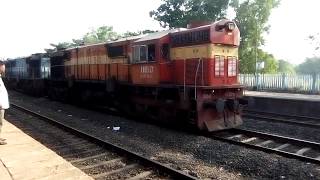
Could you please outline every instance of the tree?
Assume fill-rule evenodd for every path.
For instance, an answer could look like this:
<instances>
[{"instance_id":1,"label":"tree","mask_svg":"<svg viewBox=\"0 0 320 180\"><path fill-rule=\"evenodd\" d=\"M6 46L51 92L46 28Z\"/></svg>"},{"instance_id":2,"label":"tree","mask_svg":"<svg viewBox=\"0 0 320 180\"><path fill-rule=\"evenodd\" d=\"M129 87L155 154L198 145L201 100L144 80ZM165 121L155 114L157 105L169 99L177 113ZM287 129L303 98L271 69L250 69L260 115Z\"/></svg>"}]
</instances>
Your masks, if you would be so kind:
<instances>
[{"instance_id":1,"label":"tree","mask_svg":"<svg viewBox=\"0 0 320 180\"><path fill-rule=\"evenodd\" d=\"M268 19L270 15L272 9L278 6L280 0L246 0L239 4L238 0L234 0L229 4L236 10L236 16L235 20L240 30L241 34L241 41L239 50L240 68L242 73L254 73L255 71L256 61L266 57L261 57L262 53L259 53L259 47L264 44L263 33L268 32L269 26L267 25Z\"/></svg>"},{"instance_id":2,"label":"tree","mask_svg":"<svg viewBox=\"0 0 320 180\"><path fill-rule=\"evenodd\" d=\"M141 35L141 32L132 32L128 31L126 32L121 36L124 37L128 37Z\"/></svg>"},{"instance_id":3,"label":"tree","mask_svg":"<svg viewBox=\"0 0 320 180\"><path fill-rule=\"evenodd\" d=\"M159 21L160 25L163 27L168 27L172 28L179 27L184 27L191 21L195 21L199 20L204 21L213 21L225 16L226 10L229 6L235 8L236 16L235 20L237 23L241 33L241 40L239 52L240 66L241 72L246 73L252 73L256 71L256 60L262 59L266 59L273 65L266 69L270 70L270 72L275 72L277 63L273 56L269 54L260 52L260 46L264 44L263 33L268 32L269 27L267 23L269 17L272 9L278 6L280 0L246 0L239 2L239 0L163 0L163 4L160 5L157 10L150 12L150 16Z\"/></svg>"},{"instance_id":4,"label":"tree","mask_svg":"<svg viewBox=\"0 0 320 180\"><path fill-rule=\"evenodd\" d=\"M259 50L258 53L259 61L263 61L265 62L265 66L264 67L260 72L261 73L277 73L278 67L278 61L275 59L273 55L265 52L261 50Z\"/></svg>"},{"instance_id":5,"label":"tree","mask_svg":"<svg viewBox=\"0 0 320 180\"><path fill-rule=\"evenodd\" d=\"M113 31L113 27L111 26L102 26L96 29L93 29L85 35L84 34L83 40L84 44L91 44L95 43L104 42L108 40L114 40L120 37L117 33Z\"/></svg>"},{"instance_id":6,"label":"tree","mask_svg":"<svg viewBox=\"0 0 320 180\"><path fill-rule=\"evenodd\" d=\"M120 36L123 37L138 36L139 35L152 33L157 32L159 31L157 31L146 29L146 30L134 32L128 31L122 35Z\"/></svg>"},{"instance_id":7,"label":"tree","mask_svg":"<svg viewBox=\"0 0 320 180\"><path fill-rule=\"evenodd\" d=\"M79 46L84 45L84 40L82 39L72 39L72 47L75 47Z\"/></svg>"},{"instance_id":8,"label":"tree","mask_svg":"<svg viewBox=\"0 0 320 180\"><path fill-rule=\"evenodd\" d=\"M54 48L46 49L44 50L48 53L51 53L60 50L75 47L83 45L88 44L98 43L116 39L120 37L120 35L113 31L113 27L111 26L102 26L95 29L93 29L89 32L85 34L82 38L78 39L72 39L72 42L61 42L57 44L51 43L50 45Z\"/></svg>"},{"instance_id":9,"label":"tree","mask_svg":"<svg viewBox=\"0 0 320 180\"><path fill-rule=\"evenodd\" d=\"M171 28L186 27L189 22L194 21L214 21L226 15L226 9L228 8L229 0L163 0L163 3L155 10L150 12L150 17L152 17L159 22L161 26L165 28L167 27Z\"/></svg>"},{"instance_id":10,"label":"tree","mask_svg":"<svg viewBox=\"0 0 320 180\"><path fill-rule=\"evenodd\" d=\"M295 74L295 69L293 65L289 62L284 60L279 60L278 62L279 66L278 64L278 70L276 70L280 73L293 74Z\"/></svg>"},{"instance_id":11,"label":"tree","mask_svg":"<svg viewBox=\"0 0 320 180\"><path fill-rule=\"evenodd\" d=\"M296 69L296 70L298 73L307 74L312 74L316 73L319 74L320 72L320 57L314 57L312 58L307 58L303 63L298 65Z\"/></svg>"},{"instance_id":12,"label":"tree","mask_svg":"<svg viewBox=\"0 0 320 180\"><path fill-rule=\"evenodd\" d=\"M73 43L65 42L61 42L57 44L52 43L49 45L53 47L54 48L44 49L46 52L47 53L52 53L56 51L65 49L69 48L74 47L74 44Z\"/></svg>"}]
</instances>

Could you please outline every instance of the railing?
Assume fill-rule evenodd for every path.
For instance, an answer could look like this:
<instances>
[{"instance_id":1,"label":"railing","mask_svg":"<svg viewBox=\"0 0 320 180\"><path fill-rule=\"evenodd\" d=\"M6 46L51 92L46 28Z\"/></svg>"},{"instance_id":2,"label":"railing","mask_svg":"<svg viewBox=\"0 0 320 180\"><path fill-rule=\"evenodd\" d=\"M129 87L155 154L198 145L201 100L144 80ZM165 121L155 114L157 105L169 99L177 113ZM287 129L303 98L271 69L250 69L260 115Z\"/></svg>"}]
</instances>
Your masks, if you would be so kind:
<instances>
[{"instance_id":1,"label":"railing","mask_svg":"<svg viewBox=\"0 0 320 180\"><path fill-rule=\"evenodd\" d=\"M292 75L286 74L260 74L256 75L252 74L240 74L239 79L240 83L244 85L249 89L256 90L261 90L284 91L288 92L307 93L320 93L320 75L318 74L303 75L301 74Z\"/></svg>"}]
</instances>

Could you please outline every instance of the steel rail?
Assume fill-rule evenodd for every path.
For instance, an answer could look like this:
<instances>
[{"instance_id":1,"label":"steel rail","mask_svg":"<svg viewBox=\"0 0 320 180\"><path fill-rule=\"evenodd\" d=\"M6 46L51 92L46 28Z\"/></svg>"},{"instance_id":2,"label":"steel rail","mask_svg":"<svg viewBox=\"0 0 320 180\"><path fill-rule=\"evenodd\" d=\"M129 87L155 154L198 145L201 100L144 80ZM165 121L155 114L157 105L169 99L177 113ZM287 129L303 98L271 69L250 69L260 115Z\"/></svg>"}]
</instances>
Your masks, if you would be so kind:
<instances>
[{"instance_id":1,"label":"steel rail","mask_svg":"<svg viewBox=\"0 0 320 180\"><path fill-rule=\"evenodd\" d=\"M320 128L320 118L319 120L315 118L310 117L306 117L289 115L273 114L274 113L265 112L247 111L248 113L244 114L243 117L248 118L257 118L258 120L267 121L269 122L272 121L289 124L298 125L306 127L316 128ZM296 120L290 120L283 118L275 117L260 115L258 114L269 114L273 116L279 116L288 117L294 119ZM307 119L308 118L310 120L304 120L300 121L296 119L303 118ZM313 121L315 123L313 123L309 121ZM253 112L253 114L251 113L249 112Z\"/></svg>"},{"instance_id":2,"label":"steel rail","mask_svg":"<svg viewBox=\"0 0 320 180\"><path fill-rule=\"evenodd\" d=\"M254 131L242 129L229 129L231 130L219 132L211 134L207 134L206 137L208 137L226 142L231 143L229 144L239 145L244 147L253 149L258 150L269 153L274 153L286 157L291 158L298 159L302 161L309 162L316 164L320 164L320 143L291 138L282 136L265 133ZM255 143L257 144L251 143L238 141L233 138L229 138L233 135L243 135L249 138L246 139L255 138L259 138L265 141L270 140L275 143L287 144L292 145L301 149L304 148L312 148L312 150L319 152L317 157L312 157L301 154L288 151L284 150L284 148L277 149L277 147L273 148L264 146L265 145L258 145L261 143ZM224 135L229 133L229 136Z\"/></svg>"},{"instance_id":3,"label":"steel rail","mask_svg":"<svg viewBox=\"0 0 320 180\"><path fill-rule=\"evenodd\" d=\"M18 105L13 103L10 103L11 107L15 108L22 111L37 117L50 123L55 126L65 130L80 137L84 138L96 144L106 148L111 149L115 151L119 154L126 155L126 156L131 158L132 159L138 160L142 165L154 167L162 172L167 174L172 177L178 179L193 179L191 180L198 179L195 177L190 175L183 172L179 170L177 170L161 163L128 150L124 148L111 143L89 134L77 129L64 124L44 115L42 115L38 113Z\"/></svg>"},{"instance_id":4,"label":"steel rail","mask_svg":"<svg viewBox=\"0 0 320 180\"><path fill-rule=\"evenodd\" d=\"M260 114L268 114L272 115L285 117L292 118L304 119L314 121L320 121L320 117L305 116L301 115L296 115L286 114L273 112L267 111L251 110L245 109L244 112L250 112Z\"/></svg>"}]
</instances>

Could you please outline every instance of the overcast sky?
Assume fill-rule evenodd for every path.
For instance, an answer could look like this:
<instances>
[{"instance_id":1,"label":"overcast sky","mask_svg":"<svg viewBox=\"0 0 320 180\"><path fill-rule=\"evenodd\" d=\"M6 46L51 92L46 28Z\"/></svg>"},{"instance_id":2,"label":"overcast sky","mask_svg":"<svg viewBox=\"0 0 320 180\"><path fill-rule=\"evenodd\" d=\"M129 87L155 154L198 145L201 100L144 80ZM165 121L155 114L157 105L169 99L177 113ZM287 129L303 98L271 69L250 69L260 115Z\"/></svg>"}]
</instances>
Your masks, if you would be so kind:
<instances>
[{"instance_id":1,"label":"overcast sky","mask_svg":"<svg viewBox=\"0 0 320 180\"><path fill-rule=\"evenodd\" d=\"M161 29L158 22L149 17L149 11L155 9L161 4L161 0L76 0L0 0L0 57L9 57L26 56L38 52L43 52L43 49L50 47L48 43L56 43L64 41L71 41L72 38L79 38L91 29L104 25L112 25L115 31L119 32L134 31L146 29ZM319 21L320 15L318 8L320 7L320 0L306 0L302 1L292 0L282 0L281 5L273 11L269 21L271 26L270 33L266 36L266 43L265 50L275 55L276 58L288 60L293 63L297 64L303 61L307 56L313 56L314 51L307 39L308 35L320 32L320 25Z\"/></svg>"}]
</instances>

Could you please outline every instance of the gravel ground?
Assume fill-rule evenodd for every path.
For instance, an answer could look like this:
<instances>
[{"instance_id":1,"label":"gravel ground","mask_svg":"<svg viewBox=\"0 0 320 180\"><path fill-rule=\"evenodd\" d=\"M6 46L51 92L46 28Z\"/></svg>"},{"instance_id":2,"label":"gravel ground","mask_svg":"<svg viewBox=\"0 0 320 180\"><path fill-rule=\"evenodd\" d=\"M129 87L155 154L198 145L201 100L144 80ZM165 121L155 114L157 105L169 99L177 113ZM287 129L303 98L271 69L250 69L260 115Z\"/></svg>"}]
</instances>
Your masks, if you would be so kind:
<instances>
[{"instance_id":1,"label":"gravel ground","mask_svg":"<svg viewBox=\"0 0 320 180\"><path fill-rule=\"evenodd\" d=\"M34 98L20 95L15 92L10 92L10 100L16 103L45 114L62 122L91 133L110 142L117 144L141 154L145 155L183 170L201 178L224 179L320 179L320 166L282 157L229 144L185 132L178 131L153 125L125 119L121 117L113 116L87 110L57 102L50 101L44 98ZM115 126L119 126L121 130L117 131L111 130Z\"/></svg>"},{"instance_id":2,"label":"gravel ground","mask_svg":"<svg viewBox=\"0 0 320 180\"><path fill-rule=\"evenodd\" d=\"M240 128L254 130L258 131L263 132L285 136L300 139L317 142L320 143L320 129L305 127L300 126L296 125L292 125L283 123L272 122L268 122L260 120L248 119L248 118L244 120L245 123Z\"/></svg>"},{"instance_id":3,"label":"gravel ground","mask_svg":"<svg viewBox=\"0 0 320 180\"><path fill-rule=\"evenodd\" d=\"M46 122L39 120L39 119L14 109L9 110L11 111L7 111L6 116L7 119L30 136L37 140L44 145L53 150L59 155L69 160L72 159L67 157L72 157L76 160L80 160L82 161L74 162L70 162L74 165L79 168L87 174L92 176L97 175L101 175L99 174L109 172L123 168L127 168L127 165L131 165L140 162L134 162L136 161L126 159L124 156L120 156L112 151L109 151L97 145L75 136L62 130L52 126ZM142 166L138 165L130 169L124 170L123 172L111 174L106 177L103 176L95 179L126 179L134 176L142 172L153 170ZM77 142L81 142L82 144L71 146L65 146L61 147L61 142L69 142L73 143ZM158 179L169 179L162 175L159 176L155 171L150 178L154 177ZM97 157L87 159L87 160L81 160L83 158L89 157L93 155ZM107 164L101 165L96 165L105 161L109 161ZM93 149L97 149L99 151L94 151ZM82 153L86 151L89 153ZM79 153L82 156L78 156ZM110 162L110 160L114 161Z\"/></svg>"}]
</instances>

